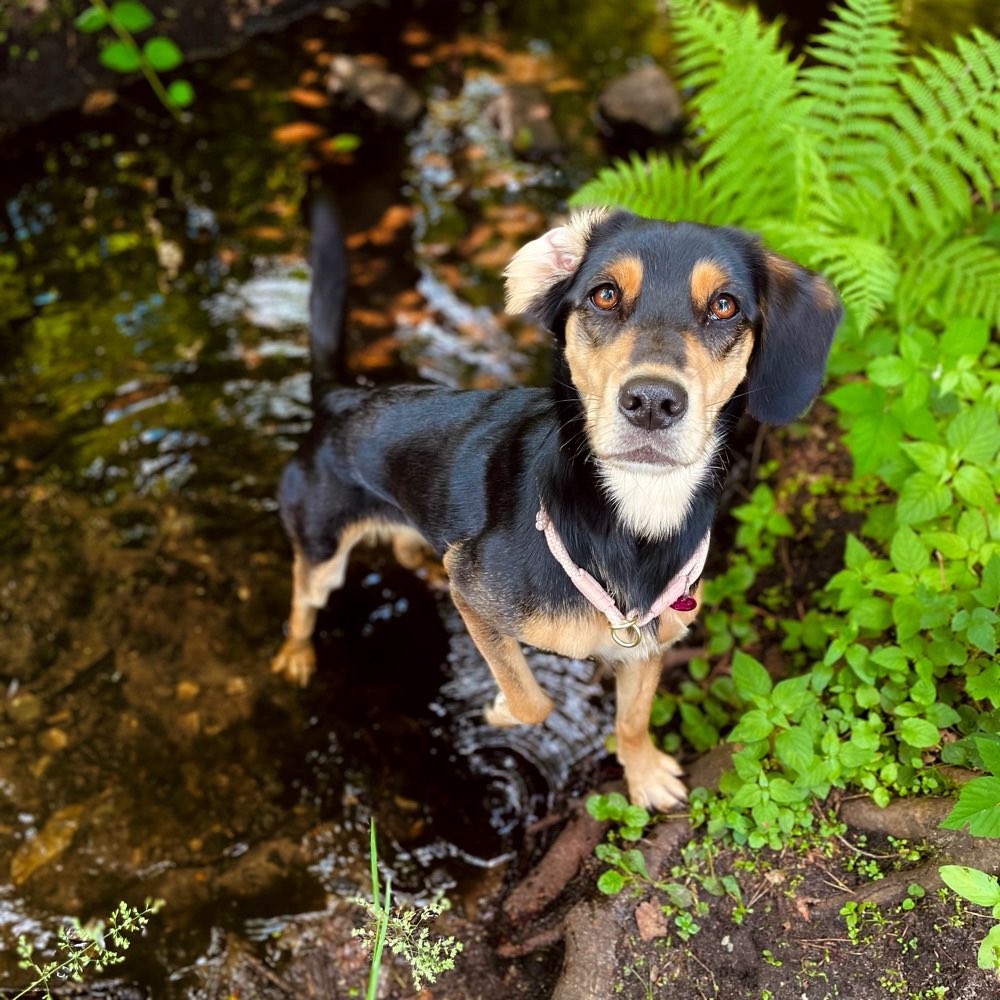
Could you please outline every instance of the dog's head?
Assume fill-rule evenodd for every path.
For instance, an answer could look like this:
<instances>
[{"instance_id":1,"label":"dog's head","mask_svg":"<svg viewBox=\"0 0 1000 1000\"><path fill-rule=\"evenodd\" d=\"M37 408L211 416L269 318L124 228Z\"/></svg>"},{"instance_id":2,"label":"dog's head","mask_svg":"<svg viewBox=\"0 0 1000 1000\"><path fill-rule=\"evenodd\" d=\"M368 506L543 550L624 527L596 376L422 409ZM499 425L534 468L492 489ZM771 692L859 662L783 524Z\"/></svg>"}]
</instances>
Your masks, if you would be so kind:
<instances>
[{"instance_id":1,"label":"dog's head","mask_svg":"<svg viewBox=\"0 0 1000 1000\"><path fill-rule=\"evenodd\" d=\"M756 237L736 229L649 220L624 212L599 209L581 213L519 250L505 270L508 310L532 314L557 336L583 407L590 448L603 466L648 471L692 467L709 460L717 447L717 416L734 395L742 396L751 415L766 423L788 423L805 409L820 387L829 347L842 312L836 296L824 278L764 248Z\"/></svg>"}]
</instances>

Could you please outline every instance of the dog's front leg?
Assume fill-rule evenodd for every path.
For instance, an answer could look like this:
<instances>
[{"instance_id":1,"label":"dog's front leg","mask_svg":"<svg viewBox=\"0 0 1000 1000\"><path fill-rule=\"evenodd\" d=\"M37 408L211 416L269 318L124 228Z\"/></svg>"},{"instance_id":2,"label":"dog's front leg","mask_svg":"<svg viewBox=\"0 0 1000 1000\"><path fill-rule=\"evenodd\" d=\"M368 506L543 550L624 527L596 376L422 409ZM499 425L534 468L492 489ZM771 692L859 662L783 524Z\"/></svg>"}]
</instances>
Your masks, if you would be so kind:
<instances>
[{"instance_id":1,"label":"dog's front leg","mask_svg":"<svg viewBox=\"0 0 1000 1000\"><path fill-rule=\"evenodd\" d=\"M526 661L516 638L502 634L485 620L452 584L452 597L471 637L486 661L500 689L493 703L485 708L485 716L488 723L497 726L508 726L523 723L537 723L543 721L551 710L553 703L538 684Z\"/></svg>"},{"instance_id":2,"label":"dog's front leg","mask_svg":"<svg viewBox=\"0 0 1000 1000\"><path fill-rule=\"evenodd\" d=\"M662 669L661 658L658 654L652 658L618 664L616 674L616 730L617 756L623 767L630 797L633 803L663 812L687 799L686 787L679 779L682 770L674 758L658 750L653 743L649 731L650 712Z\"/></svg>"}]
</instances>

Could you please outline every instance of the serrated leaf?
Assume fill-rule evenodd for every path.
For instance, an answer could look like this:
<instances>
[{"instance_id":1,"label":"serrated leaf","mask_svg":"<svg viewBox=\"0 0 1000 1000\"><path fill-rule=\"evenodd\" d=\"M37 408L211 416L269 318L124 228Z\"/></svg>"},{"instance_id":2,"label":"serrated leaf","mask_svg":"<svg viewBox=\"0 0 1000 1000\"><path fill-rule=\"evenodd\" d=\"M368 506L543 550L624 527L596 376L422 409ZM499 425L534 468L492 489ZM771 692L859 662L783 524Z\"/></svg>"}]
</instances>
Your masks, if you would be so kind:
<instances>
[{"instance_id":1,"label":"serrated leaf","mask_svg":"<svg viewBox=\"0 0 1000 1000\"><path fill-rule=\"evenodd\" d=\"M74 20L74 26L80 31L84 33L93 33L101 29L108 23L106 15L104 11L96 7L91 6L80 13Z\"/></svg>"},{"instance_id":2,"label":"serrated leaf","mask_svg":"<svg viewBox=\"0 0 1000 1000\"><path fill-rule=\"evenodd\" d=\"M145 5L135 0L122 0L111 5L111 18L129 32L140 32L154 24L154 17Z\"/></svg>"},{"instance_id":3,"label":"serrated leaf","mask_svg":"<svg viewBox=\"0 0 1000 1000\"><path fill-rule=\"evenodd\" d=\"M990 508L996 503L997 495L989 476L985 470L975 465L963 464L956 473L953 479L953 483L956 493L974 507Z\"/></svg>"},{"instance_id":4,"label":"serrated leaf","mask_svg":"<svg viewBox=\"0 0 1000 1000\"><path fill-rule=\"evenodd\" d=\"M775 736L774 747L775 756L779 762L793 771L801 774L809 768L814 758L813 738L799 726L782 731Z\"/></svg>"},{"instance_id":5,"label":"serrated leaf","mask_svg":"<svg viewBox=\"0 0 1000 1000\"><path fill-rule=\"evenodd\" d=\"M759 709L752 709L744 714L730 733L728 739L734 742L754 742L766 738L772 731L774 727L763 711Z\"/></svg>"},{"instance_id":6,"label":"serrated leaf","mask_svg":"<svg viewBox=\"0 0 1000 1000\"><path fill-rule=\"evenodd\" d=\"M157 36L146 42L143 47L143 54L153 68L159 72L167 72L179 66L183 60L183 56L177 45L167 37Z\"/></svg>"},{"instance_id":7,"label":"serrated leaf","mask_svg":"<svg viewBox=\"0 0 1000 1000\"><path fill-rule=\"evenodd\" d=\"M901 443L900 448L920 470L939 476L947 469L948 451L941 445L930 442L918 441Z\"/></svg>"},{"instance_id":8,"label":"serrated leaf","mask_svg":"<svg viewBox=\"0 0 1000 1000\"><path fill-rule=\"evenodd\" d=\"M976 836L1000 837L1000 777L985 777L971 780L962 786L957 802L939 826L948 829L960 829L968 823L970 833Z\"/></svg>"},{"instance_id":9,"label":"serrated leaf","mask_svg":"<svg viewBox=\"0 0 1000 1000\"><path fill-rule=\"evenodd\" d=\"M996 776L1000 778L1000 740L979 737L975 739L975 744L981 758L986 768Z\"/></svg>"},{"instance_id":10,"label":"serrated leaf","mask_svg":"<svg viewBox=\"0 0 1000 1000\"><path fill-rule=\"evenodd\" d=\"M120 40L114 40L102 49L99 55L99 61L106 67L119 72L132 72L140 68L141 63L139 54L135 47Z\"/></svg>"},{"instance_id":11,"label":"serrated leaf","mask_svg":"<svg viewBox=\"0 0 1000 1000\"><path fill-rule=\"evenodd\" d=\"M912 529L905 525L895 531L890 548L890 556L894 566L900 573L916 574L929 563L929 555L926 548L917 535Z\"/></svg>"},{"instance_id":12,"label":"serrated leaf","mask_svg":"<svg viewBox=\"0 0 1000 1000\"><path fill-rule=\"evenodd\" d=\"M904 741L914 748L926 748L936 745L940 739L940 733L936 726L924 719L918 718L910 718L904 720L899 727L899 733Z\"/></svg>"},{"instance_id":13,"label":"serrated leaf","mask_svg":"<svg viewBox=\"0 0 1000 1000\"><path fill-rule=\"evenodd\" d=\"M963 461L986 465L992 461L1000 445L1000 426L995 410L987 404L980 403L962 411L953 418L946 431L946 438L949 445Z\"/></svg>"},{"instance_id":14,"label":"serrated leaf","mask_svg":"<svg viewBox=\"0 0 1000 1000\"><path fill-rule=\"evenodd\" d=\"M926 472L917 472L906 480L900 492L896 511L898 521L902 524L919 524L932 519L947 509L953 499L950 489L939 481L938 477Z\"/></svg>"},{"instance_id":15,"label":"serrated leaf","mask_svg":"<svg viewBox=\"0 0 1000 1000\"><path fill-rule=\"evenodd\" d=\"M875 359L868 365L868 372L872 382L883 387L889 387L901 385L905 383L913 371L911 364L897 355Z\"/></svg>"},{"instance_id":16,"label":"serrated leaf","mask_svg":"<svg viewBox=\"0 0 1000 1000\"><path fill-rule=\"evenodd\" d=\"M757 660L738 650L734 653L731 670L734 687L739 695L747 700L752 700L754 696L765 697L770 693L772 686L772 681L766 669Z\"/></svg>"},{"instance_id":17,"label":"serrated leaf","mask_svg":"<svg viewBox=\"0 0 1000 1000\"><path fill-rule=\"evenodd\" d=\"M815 701L815 696L809 691L810 678L807 674L799 677L783 679L775 685L771 694L771 702L784 714L790 716L794 714L810 702Z\"/></svg>"},{"instance_id":18,"label":"serrated leaf","mask_svg":"<svg viewBox=\"0 0 1000 1000\"><path fill-rule=\"evenodd\" d=\"M956 357L964 355L979 356L989 343L989 325L984 318L962 317L948 323L941 335L940 342L942 352L947 356Z\"/></svg>"},{"instance_id":19,"label":"serrated leaf","mask_svg":"<svg viewBox=\"0 0 1000 1000\"><path fill-rule=\"evenodd\" d=\"M992 906L1000 902L1000 881L994 876L977 869L960 865L944 865L939 867L940 876L947 886L965 899L978 905Z\"/></svg>"}]
</instances>

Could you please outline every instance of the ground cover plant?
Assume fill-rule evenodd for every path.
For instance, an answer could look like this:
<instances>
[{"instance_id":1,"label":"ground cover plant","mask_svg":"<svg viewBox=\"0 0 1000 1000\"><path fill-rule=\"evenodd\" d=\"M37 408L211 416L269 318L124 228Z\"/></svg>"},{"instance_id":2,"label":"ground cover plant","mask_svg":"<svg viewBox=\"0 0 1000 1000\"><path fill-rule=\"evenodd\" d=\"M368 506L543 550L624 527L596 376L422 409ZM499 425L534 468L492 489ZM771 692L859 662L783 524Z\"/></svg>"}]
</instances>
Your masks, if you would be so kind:
<instances>
[{"instance_id":1,"label":"ground cover plant","mask_svg":"<svg viewBox=\"0 0 1000 1000\"><path fill-rule=\"evenodd\" d=\"M837 825L818 805L835 789L865 790L879 806L898 796L948 790L939 764L985 768L1000 734L1000 674L996 638L1000 577L998 346L991 334L1000 315L1000 232L992 213L1000 159L1000 42L976 28L949 49L906 55L896 5L886 0L845 0L800 57L791 55L754 9L738 10L707 0L682 0L672 5L680 83L689 91L691 156L652 154L607 168L576 194L575 204L610 203L656 217L739 225L760 233L770 246L826 273L838 286L847 311L833 351L824 403L836 417L846 454L844 476L804 467L771 483L773 464L763 463L749 498L731 511L739 526L725 572L705 584L705 657L694 659L677 695L661 695L653 722L675 726L664 739L670 750L682 739L700 751L728 739L735 750L717 792L693 791L692 819L734 844L779 849L795 838L825 836ZM844 539L841 564L809 594L789 594L787 576L771 571L781 539L808 537L818 504L832 505L853 528ZM1000 805L991 790L962 815L996 836ZM767 645L781 645L781 677L759 662ZM974 781L961 800L977 797Z\"/></svg>"}]
</instances>

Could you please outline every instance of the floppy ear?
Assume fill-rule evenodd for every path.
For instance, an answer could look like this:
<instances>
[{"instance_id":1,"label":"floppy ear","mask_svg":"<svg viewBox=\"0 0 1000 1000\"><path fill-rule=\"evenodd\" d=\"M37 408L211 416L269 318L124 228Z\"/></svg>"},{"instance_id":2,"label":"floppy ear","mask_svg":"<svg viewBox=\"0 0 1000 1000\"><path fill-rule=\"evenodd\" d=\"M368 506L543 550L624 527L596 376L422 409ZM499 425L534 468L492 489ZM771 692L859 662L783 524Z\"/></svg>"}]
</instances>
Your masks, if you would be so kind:
<instances>
[{"instance_id":1,"label":"floppy ear","mask_svg":"<svg viewBox=\"0 0 1000 1000\"><path fill-rule=\"evenodd\" d=\"M747 378L747 410L759 421L770 424L785 424L803 412L819 391L832 338L842 315L842 308L832 287L819 275L785 258L767 251L765 255L767 278L762 304L763 323L762 330L749 364Z\"/></svg>"},{"instance_id":2,"label":"floppy ear","mask_svg":"<svg viewBox=\"0 0 1000 1000\"><path fill-rule=\"evenodd\" d=\"M510 314L531 313L551 329L558 311L551 293L575 273L585 253L589 237L594 227L608 215L608 209L598 208L577 213L565 224L552 229L539 238L527 244L516 253L504 270L506 309Z\"/></svg>"}]
</instances>

